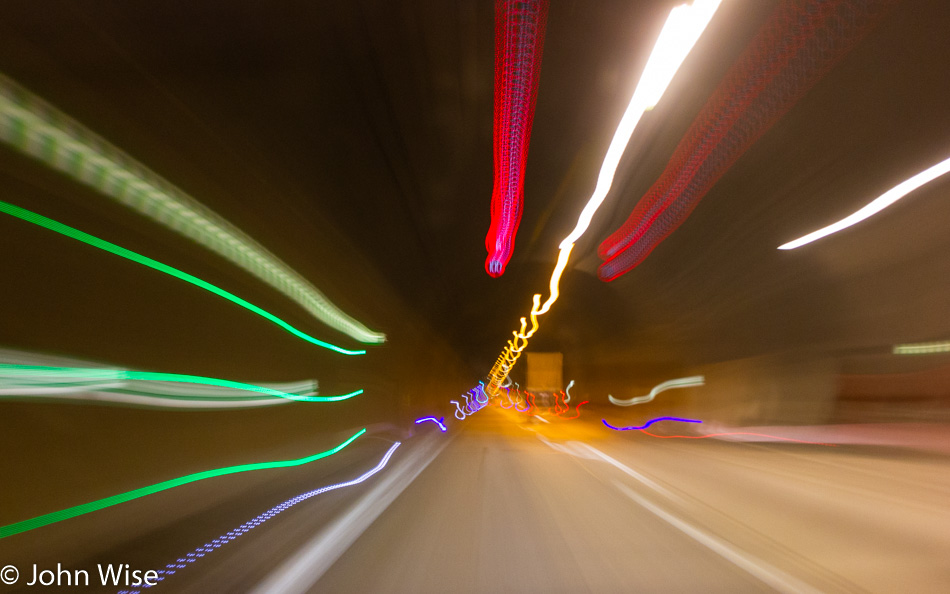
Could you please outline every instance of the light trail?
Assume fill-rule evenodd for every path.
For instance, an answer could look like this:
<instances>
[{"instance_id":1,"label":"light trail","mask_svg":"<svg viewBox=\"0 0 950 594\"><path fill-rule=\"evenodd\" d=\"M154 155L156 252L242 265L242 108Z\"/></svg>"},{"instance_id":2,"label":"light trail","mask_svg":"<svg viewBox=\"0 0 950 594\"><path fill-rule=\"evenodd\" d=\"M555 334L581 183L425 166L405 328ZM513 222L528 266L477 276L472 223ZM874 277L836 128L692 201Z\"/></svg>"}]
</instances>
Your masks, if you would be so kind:
<instances>
[{"instance_id":1,"label":"light trail","mask_svg":"<svg viewBox=\"0 0 950 594\"><path fill-rule=\"evenodd\" d=\"M110 388L93 391L63 388L58 391L37 388L33 393L26 393L22 390L0 390L0 399L48 401L56 402L75 401L94 403L107 403L111 405L121 405L133 408L151 409L230 410L286 405L294 401L281 398L266 398L215 396L195 396L188 394L176 395L160 394L149 391L142 392L117 388Z\"/></svg>"},{"instance_id":2,"label":"light trail","mask_svg":"<svg viewBox=\"0 0 950 594\"><path fill-rule=\"evenodd\" d=\"M247 408L288 404L294 400L252 393L234 388L192 383L117 379L86 374L88 370L99 372L116 370L91 362L0 348L0 366L20 366L23 371L11 373L0 367L0 398L66 401L71 400L112 403L151 409L155 408L205 410ZM256 384L267 388L299 396L317 396L319 383L314 379L289 382ZM84 375L36 373L25 371L30 367L79 368Z\"/></svg>"},{"instance_id":3,"label":"light trail","mask_svg":"<svg viewBox=\"0 0 950 594\"><path fill-rule=\"evenodd\" d=\"M322 459L337 453L349 445L368 430L364 428L334 448L311 456L293 460L245 464L200 472L173 479L94 501L0 527L0 539L69 519L159 492L195 482L220 476L265 469L284 468L298 466Z\"/></svg>"},{"instance_id":4,"label":"light trail","mask_svg":"<svg viewBox=\"0 0 950 594\"><path fill-rule=\"evenodd\" d=\"M454 413L455 418L459 420L464 420L468 415L462 408L459 402L455 400L450 400L450 403L456 404L456 410Z\"/></svg>"},{"instance_id":5,"label":"light trail","mask_svg":"<svg viewBox=\"0 0 950 594\"><path fill-rule=\"evenodd\" d=\"M584 405L589 403L589 401L582 401L576 405L575 409L576 413L574 416L568 417L564 417L559 415L562 419L566 420L570 420L574 419L579 418L580 414L580 407Z\"/></svg>"},{"instance_id":6,"label":"light trail","mask_svg":"<svg viewBox=\"0 0 950 594\"><path fill-rule=\"evenodd\" d=\"M462 394L461 397L465 402L464 406L459 402L455 400L448 401L456 405L456 409L454 416L459 420L463 420L469 416L490 405L491 397L485 393L483 382L479 382L479 385ZM485 401L480 400L479 393L485 396Z\"/></svg>"},{"instance_id":7,"label":"light trail","mask_svg":"<svg viewBox=\"0 0 950 594\"><path fill-rule=\"evenodd\" d=\"M502 275L511 257L523 209L523 191L526 163L539 81L548 6L548 0L497 0L495 4L494 117L493 129L494 159L494 180L490 211L491 222L485 243L488 252L485 267L489 275L495 277Z\"/></svg>"},{"instance_id":8,"label":"light trail","mask_svg":"<svg viewBox=\"0 0 950 594\"><path fill-rule=\"evenodd\" d=\"M789 250L797 248L852 226L882 211L913 191L947 173L950 172L950 157L911 177L892 188L852 214L836 222L797 239L781 245L776 249Z\"/></svg>"},{"instance_id":9,"label":"light trail","mask_svg":"<svg viewBox=\"0 0 950 594\"><path fill-rule=\"evenodd\" d=\"M645 111L651 109L658 103L672 79L719 7L721 0L695 0L692 5L681 5L673 8L656 42L632 97L610 144L600 171L595 190L582 211L574 230L561 243L559 249L567 249L577 241L587 229L594 215L609 193L619 162L633 132Z\"/></svg>"},{"instance_id":10,"label":"light trail","mask_svg":"<svg viewBox=\"0 0 950 594\"><path fill-rule=\"evenodd\" d=\"M610 424L604 418L602 421L604 425L611 429L619 431L625 431L634 430L641 431L656 423L664 421L671 421L691 423L702 423L702 420L689 419L673 417L659 417L648 421L648 422L641 426L617 427Z\"/></svg>"},{"instance_id":11,"label":"light trail","mask_svg":"<svg viewBox=\"0 0 950 594\"><path fill-rule=\"evenodd\" d=\"M306 396L257 385L216 378L181 374L138 371L131 370L41 366L0 363L0 395L23 394L17 391L18 387L6 387L10 383L26 381L33 385L44 380L58 379L57 383L88 382L122 382L128 380L136 381L181 383L220 387L262 394L276 398L302 402L334 402L347 400L363 393L362 389L341 395L329 396Z\"/></svg>"},{"instance_id":12,"label":"light trail","mask_svg":"<svg viewBox=\"0 0 950 594\"><path fill-rule=\"evenodd\" d=\"M530 315L533 330L524 335L525 319L521 318L522 330L516 333L515 345L509 342L489 373L488 394L497 396L499 387L514 366L530 338L538 328L537 316L547 313L559 295L559 281L568 263L573 246L588 228L595 213L608 195L622 155L643 113L657 104L677 71L719 7L721 0L695 0L691 5L679 5L672 10L651 53L637 86L607 150L594 191L582 210L574 229L560 242L557 262L549 282L549 296L543 306L539 306L540 294L535 294Z\"/></svg>"},{"instance_id":13,"label":"light trail","mask_svg":"<svg viewBox=\"0 0 950 594\"><path fill-rule=\"evenodd\" d=\"M423 417L415 420L414 424L420 424L427 421L436 423L439 427L442 433L447 432L447 428L444 422L444 416L439 418L433 416L428 417Z\"/></svg>"},{"instance_id":14,"label":"light trail","mask_svg":"<svg viewBox=\"0 0 950 594\"><path fill-rule=\"evenodd\" d=\"M950 352L950 341L938 341L934 342L914 343L893 346L892 354L907 355L932 354Z\"/></svg>"},{"instance_id":15,"label":"light trail","mask_svg":"<svg viewBox=\"0 0 950 594\"><path fill-rule=\"evenodd\" d=\"M742 155L797 103L884 15L894 0L787 0L780 2L738 59L724 76L679 143L662 174L638 202L623 224L599 245L598 254L604 261L597 272L600 280L611 281L639 266L658 246L682 225L712 188Z\"/></svg>"},{"instance_id":16,"label":"light trail","mask_svg":"<svg viewBox=\"0 0 950 594\"><path fill-rule=\"evenodd\" d=\"M625 407L652 401L661 392L672 389L700 386L705 385L704 376L692 376L690 377L669 380L657 385L646 395L623 400L608 395L608 399L612 404Z\"/></svg>"},{"instance_id":17,"label":"light trail","mask_svg":"<svg viewBox=\"0 0 950 594\"><path fill-rule=\"evenodd\" d=\"M199 390L197 385L174 389L170 386L138 385L138 382L122 382L118 384L92 383L80 385L52 384L15 387L7 385L0 388L0 397L14 400L65 401L75 401L116 404L145 409L179 409L202 410L254 408L290 404L293 400L271 397L235 396L226 389L204 386L211 390ZM274 385L270 387L302 396L310 396L315 391L307 386L312 382Z\"/></svg>"},{"instance_id":18,"label":"light trail","mask_svg":"<svg viewBox=\"0 0 950 594\"><path fill-rule=\"evenodd\" d=\"M270 321L299 338L318 346L346 355L364 355L366 350L349 350L318 339L298 329L271 313L219 287L183 271L158 261L28 210L0 200L0 212L60 234L182 280L221 297Z\"/></svg>"},{"instance_id":19,"label":"light trail","mask_svg":"<svg viewBox=\"0 0 950 594\"><path fill-rule=\"evenodd\" d=\"M557 392L553 393L555 403L553 409L554 414L558 416L570 410L570 408L564 400L564 392L559 392L562 396L560 400Z\"/></svg>"},{"instance_id":20,"label":"light trail","mask_svg":"<svg viewBox=\"0 0 950 594\"><path fill-rule=\"evenodd\" d=\"M529 403L527 398L523 398L526 408L522 410L518 408L518 406L520 399L515 402L514 410L518 412L531 414L529 412L532 407L532 403Z\"/></svg>"},{"instance_id":21,"label":"light trail","mask_svg":"<svg viewBox=\"0 0 950 594\"><path fill-rule=\"evenodd\" d=\"M478 404L484 405L488 403L489 399L488 395L484 392L484 383L480 381L478 386L472 390L476 393L473 394L474 398ZM479 394L486 396L484 401L479 398Z\"/></svg>"},{"instance_id":22,"label":"light trail","mask_svg":"<svg viewBox=\"0 0 950 594\"><path fill-rule=\"evenodd\" d=\"M323 487L304 493L282 503L259 515L251 520L195 549L171 563L166 564L165 569L155 570L159 575L155 584L143 585L141 589L122 589L116 594L141 594L141 590L159 585L167 578L188 567L216 550L240 537L290 508L311 498L330 491L360 484L385 468L394 452L402 443L395 442L376 466L359 477L353 480Z\"/></svg>"},{"instance_id":23,"label":"light trail","mask_svg":"<svg viewBox=\"0 0 950 594\"><path fill-rule=\"evenodd\" d=\"M570 390L574 385L576 381L572 380L571 380L565 389L565 395L564 402L565 404L569 403L571 399Z\"/></svg>"},{"instance_id":24,"label":"light trail","mask_svg":"<svg viewBox=\"0 0 950 594\"><path fill-rule=\"evenodd\" d=\"M788 438L765 434L746 432L733 432L715 433L695 436L675 435L657 435L644 430L640 431L640 433L648 435L652 437L664 439L678 438L679 439L701 439L725 436L740 435L747 435L761 437L766 437L774 440L785 441L815 445L820 445L830 447L837 447L836 444L803 440Z\"/></svg>"},{"instance_id":25,"label":"light trail","mask_svg":"<svg viewBox=\"0 0 950 594\"><path fill-rule=\"evenodd\" d=\"M264 282L298 304L319 321L363 343L383 343L386 335L371 330L338 308L302 276L246 234L181 190L7 77L0 74L0 141L118 202L211 250Z\"/></svg>"}]
</instances>

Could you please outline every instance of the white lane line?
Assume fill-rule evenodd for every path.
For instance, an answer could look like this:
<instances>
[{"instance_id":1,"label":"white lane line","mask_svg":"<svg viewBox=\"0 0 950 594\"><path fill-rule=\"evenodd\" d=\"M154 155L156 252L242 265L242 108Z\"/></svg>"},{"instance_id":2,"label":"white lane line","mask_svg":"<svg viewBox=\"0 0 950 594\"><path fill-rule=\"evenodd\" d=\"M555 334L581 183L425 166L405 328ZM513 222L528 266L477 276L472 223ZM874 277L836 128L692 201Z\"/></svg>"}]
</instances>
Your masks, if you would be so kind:
<instances>
[{"instance_id":1,"label":"white lane line","mask_svg":"<svg viewBox=\"0 0 950 594\"><path fill-rule=\"evenodd\" d=\"M534 415L534 418L538 419L546 423L551 423L548 420L538 415Z\"/></svg>"},{"instance_id":2,"label":"white lane line","mask_svg":"<svg viewBox=\"0 0 950 594\"><path fill-rule=\"evenodd\" d=\"M760 560L741 551L725 542L690 525L655 505L639 495L619 481L614 481L615 486L628 497L661 519L741 569L780 592L790 594L821 594L821 591L794 577Z\"/></svg>"},{"instance_id":3,"label":"white lane line","mask_svg":"<svg viewBox=\"0 0 950 594\"><path fill-rule=\"evenodd\" d=\"M428 437L428 443L423 443L398 462L393 464L390 469L374 487L343 514L298 549L296 553L276 568L252 590L252 594L301 594L308 591L339 558L437 456L449 442L439 433Z\"/></svg>"},{"instance_id":4,"label":"white lane line","mask_svg":"<svg viewBox=\"0 0 950 594\"><path fill-rule=\"evenodd\" d=\"M536 432L536 437L543 443L555 450L569 455L575 457L586 459L597 459L595 456L578 450L576 446L571 444L577 444L580 442L569 442L563 445L555 442L551 442L542 435Z\"/></svg>"},{"instance_id":5,"label":"white lane line","mask_svg":"<svg viewBox=\"0 0 950 594\"><path fill-rule=\"evenodd\" d=\"M619 481L613 481L614 485L628 497L661 519L756 578L783 593L792 594L822 594L822 591L791 575L725 542L694 527L652 503ZM592 454L591 458L598 458L610 464L667 499L682 504L686 503L683 499L640 473L594 447L582 442L570 442L566 445L573 446L577 451L585 449Z\"/></svg>"},{"instance_id":6,"label":"white lane line","mask_svg":"<svg viewBox=\"0 0 950 594\"><path fill-rule=\"evenodd\" d=\"M682 503L682 499L657 483L643 475L635 471L612 457L585 443L579 442L570 442L578 444L576 446L585 448L595 456L607 462L638 481L648 487L667 498Z\"/></svg>"},{"instance_id":7,"label":"white lane line","mask_svg":"<svg viewBox=\"0 0 950 594\"><path fill-rule=\"evenodd\" d=\"M696 541L761 581L783 593L792 594L821 594L821 591L759 559L745 553L721 540L690 525L650 502L619 481L613 481L615 486L629 498ZM684 500L655 482L608 455L590 445L578 443L597 457L609 463L646 486L668 499L679 502Z\"/></svg>"}]
</instances>

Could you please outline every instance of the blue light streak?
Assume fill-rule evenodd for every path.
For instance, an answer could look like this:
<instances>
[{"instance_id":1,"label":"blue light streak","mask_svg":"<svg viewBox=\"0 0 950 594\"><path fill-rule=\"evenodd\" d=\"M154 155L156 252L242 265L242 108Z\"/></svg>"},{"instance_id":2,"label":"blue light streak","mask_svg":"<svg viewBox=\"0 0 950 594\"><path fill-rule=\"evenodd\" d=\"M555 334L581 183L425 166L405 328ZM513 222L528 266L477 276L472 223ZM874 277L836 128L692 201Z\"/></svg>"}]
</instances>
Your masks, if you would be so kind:
<instances>
[{"instance_id":1,"label":"blue light streak","mask_svg":"<svg viewBox=\"0 0 950 594\"><path fill-rule=\"evenodd\" d=\"M480 385L472 390L474 393L473 395L476 401L480 404L486 404L489 402L489 398L484 389L484 383L480 381L479 382ZM478 396L479 393L486 398L482 401Z\"/></svg>"}]
</instances>

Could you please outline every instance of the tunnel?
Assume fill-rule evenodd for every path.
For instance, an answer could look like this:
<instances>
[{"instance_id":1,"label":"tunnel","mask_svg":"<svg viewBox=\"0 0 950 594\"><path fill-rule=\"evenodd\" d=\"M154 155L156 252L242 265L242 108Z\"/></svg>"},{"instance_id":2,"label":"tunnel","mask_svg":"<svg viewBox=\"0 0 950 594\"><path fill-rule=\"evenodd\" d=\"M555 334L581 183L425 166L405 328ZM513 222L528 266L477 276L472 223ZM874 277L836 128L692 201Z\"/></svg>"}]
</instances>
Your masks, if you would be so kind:
<instances>
[{"instance_id":1,"label":"tunnel","mask_svg":"<svg viewBox=\"0 0 950 594\"><path fill-rule=\"evenodd\" d=\"M360 0L332 2L7 0L0 28L0 591L301 593L950 592L950 211L950 4L943 0Z\"/></svg>"}]
</instances>

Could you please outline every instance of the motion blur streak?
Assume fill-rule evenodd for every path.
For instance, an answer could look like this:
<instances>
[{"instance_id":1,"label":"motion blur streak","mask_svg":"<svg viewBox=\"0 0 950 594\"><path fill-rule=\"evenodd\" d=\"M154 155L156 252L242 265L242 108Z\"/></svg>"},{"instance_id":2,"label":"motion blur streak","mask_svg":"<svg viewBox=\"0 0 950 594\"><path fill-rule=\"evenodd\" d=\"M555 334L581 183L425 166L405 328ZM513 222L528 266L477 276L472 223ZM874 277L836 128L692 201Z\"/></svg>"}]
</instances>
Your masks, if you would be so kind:
<instances>
[{"instance_id":1,"label":"motion blur streak","mask_svg":"<svg viewBox=\"0 0 950 594\"><path fill-rule=\"evenodd\" d=\"M659 507L621 483L614 482L618 489L639 505L738 567L746 571L782 594L822 594L820 591L776 568L739 550L727 542L701 531Z\"/></svg>"},{"instance_id":2,"label":"motion blur streak","mask_svg":"<svg viewBox=\"0 0 950 594\"><path fill-rule=\"evenodd\" d=\"M673 421L691 423L702 423L701 420L688 419L675 417L659 417L648 421L648 422L641 426L617 427L612 425L605 420L602 421L604 425L611 429L620 431L637 430L643 430L658 422L665 421Z\"/></svg>"},{"instance_id":3,"label":"motion blur streak","mask_svg":"<svg viewBox=\"0 0 950 594\"><path fill-rule=\"evenodd\" d=\"M337 453L349 445L368 430L363 428L347 440L332 449L307 457L293 460L253 463L200 472L169 480L55 512L0 527L0 539L96 511L148 495L194 482L220 476L258 470L299 466L322 459Z\"/></svg>"},{"instance_id":4,"label":"motion blur streak","mask_svg":"<svg viewBox=\"0 0 950 594\"><path fill-rule=\"evenodd\" d=\"M778 441L784 441L833 447L836 447L836 444L803 440L794 439L759 433L745 432L731 432L715 433L695 436L673 435L657 435L644 430L641 433L654 437L664 439L678 438L683 439L701 439L717 437L744 435L763 437Z\"/></svg>"},{"instance_id":5,"label":"motion blur streak","mask_svg":"<svg viewBox=\"0 0 950 594\"><path fill-rule=\"evenodd\" d=\"M364 355L366 350L349 350L315 338L301 331L278 317L247 301L231 293L197 277L155 260L28 210L0 200L0 211L25 221L58 233L177 278L224 298L274 323L300 338L315 345L346 355Z\"/></svg>"},{"instance_id":6,"label":"motion blur streak","mask_svg":"<svg viewBox=\"0 0 950 594\"><path fill-rule=\"evenodd\" d=\"M525 169L537 95L549 0L496 0L494 110L494 185L491 203L491 224L486 239L488 254L485 266L488 274L494 277L501 276L512 255L515 239L523 209L523 190Z\"/></svg>"},{"instance_id":7,"label":"motion blur streak","mask_svg":"<svg viewBox=\"0 0 950 594\"><path fill-rule=\"evenodd\" d=\"M707 102L678 146L663 174L637 204L625 222L600 245L598 252L604 261L598 275L605 281L613 280L636 267L667 237L687 219L699 202L742 154L764 134L875 25L894 0L785 0L779 5Z\"/></svg>"},{"instance_id":8,"label":"motion blur streak","mask_svg":"<svg viewBox=\"0 0 950 594\"><path fill-rule=\"evenodd\" d=\"M157 584L146 585L141 589L146 589L159 585L162 581L224 545L229 543L290 508L311 498L333 490L356 485L365 481L385 468L396 449L401 446L401 442L395 442L376 466L359 477L350 481L322 487L299 495L276 506L234 529L218 537L178 559L174 562L166 564L165 569L156 570L159 575ZM141 594L141 590L120 590L117 594Z\"/></svg>"},{"instance_id":9,"label":"motion blur streak","mask_svg":"<svg viewBox=\"0 0 950 594\"><path fill-rule=\"evenodd\" d=\"M589 401L582 401L576 405L575 410L576 411L574 416L566 417L559 415L558 416L565 420L570 420L579 418L581 413L579 408L584 405L589 403Z\"/></svg>"},{"instance_id":10,"label":"motion blur streak","mask_svg":"<svg viewBox=\"0 0 950 594\"><path fill-rule=\"evenodd\" d=\"M458 420L464 420L468 415L462 408L459 402L455 400L450 400L450 403L455 404L456 408L454 415Z\"/></svg>"},{"instance_id":11,"label":"motion blur streak","mask_svg":"<svg viewBox=\"0 0 950 594\"><path fill-rule=\"evenodd\" d=\"M896 345L893 349L894 354L908 355L917 354L928 354L950 352L950 341L940 341L938 342L916 343L912 344Z\"/></svg>"},{"instance_id":12,"label":"motion blur streak","mask_svg":"<svg viewBox=\"0 0 950 594\"><path fill-rule=\"evenodd\" d=\"M415 420L414 424L420 424L428 421L436 423L439 427L442 432L446 432L447 428L444 424L444 416L439 418L431 417L425 417Z\"/></svg>"},{"instance_id":13,"label":"motion blur streak","mask_svg":"<svg viewBox=\"0 0 950 594\"><path fill-rule=\"evenodd\" d=\"M852 226L878 213L896 202L911 192L950 171L950 157L900 183L852 214L832 224L778 247L781 250L789 250L797 248Z\"/></svg>"},{"instance_id":14,"label":"motion blur streak","mask_svg":"<svg viewBox=\"0 0 950 594\"><path fill-rule=\"evenodd\" d=\"M0 74L0 141L89 186L220 255L293 300L321 322L363 343L383 343L386 335L371 330L339 309L303 277L247 235L179 189L8 78Z\"/></svg>"},{"instance_id":15,"label":"motion blur streak","mask_svg":"<svg viewBox=\"0 0 950 594\"><path fill-rule=\"evenodd\" d=\"M294 400L270 396L249 396L246 390L223 386L153 380L140 380L104 378L86 372L111 372L117 370L90 362L8 349L0 349L0 396L15 399L38 399L58 401L72 400L113 403L142 408L186 409L237 409L288 404ZM293 382L256 384L270 389L299 396L316 396L318 392L318 380L310 379ZM26 370L32 367L81 369L81 375L38 372L32 373Z\"/></svg>"},{"instance_id":16,"label":"motion blur streak","mask_svg":"<svg viewBox=\"0 0 950 594\"><path fill-rule=\"evenodd\" d=\"M594 191L581 213L575 228L560 242L557 262L549 282L550 295L542 307L538 306L540 295L535 295L531 312L532 330L528 335L518 334L523 343L515 353L510 345L506 347L489 373L488 393L493 396L498 394L499 387L517 361L520 352L527 344L527 340L538 328L536 316L547 313L559 295L559 280L568 263L574 244L588 228L592 218L609 193L621 157L643 113L657 104L673 77L717 10L721 0L695 0L694 4L677 6L671 12L648 60L644 71L605 155Z\"/></svg>"},{"instance_id":17,"label":"motion blur streak","mask_svg":"<svg viewBox=\"0 0 950 594\"><path fill-rule=\"evenodd\" d=\"M608 395L608 399L612 404L625 407L652 401L661 392L672 389L706 385L704 376L692 376L690 377L669 380L657 385L646 395L623 400Z\"/></svg>"},{"instance_id":18,"label":"motion blur streak","mask_svg":"<svg viewBox=\"0 0 950 594\"><path fill-rule=\"evenodd\" d=\"M32 385L40 384L45 380L54 384L71 384L75 382L102 381L118 381L129 380L183 383L222 387L253 392L291 401L310 402L335 402L349 399L363 393L363 389L336 396L304 396L257 385L216 378L179 374L122 370L116 369L72 368L0 364L0 394L15 393L17 388L4 386L25 382Z\"/></svg>"},{"instance_id":19,"label":"motion blur streak","mask_svg":"<svg viewBox=\"0 0 950 594\"><path fill-rule=\"evenodd\" d=\"M584 208L573 231L563 239L559 247L563 250L578 240L587 229L593 216L609 193L619 162L633 132L644 112L657 104L682 63L705 29L718 8L721 0L697 0L691 5L679 5L672 10L648 60L637 86L612 140L604 159L593 194Z\"/></svg>"}]
</instances>

